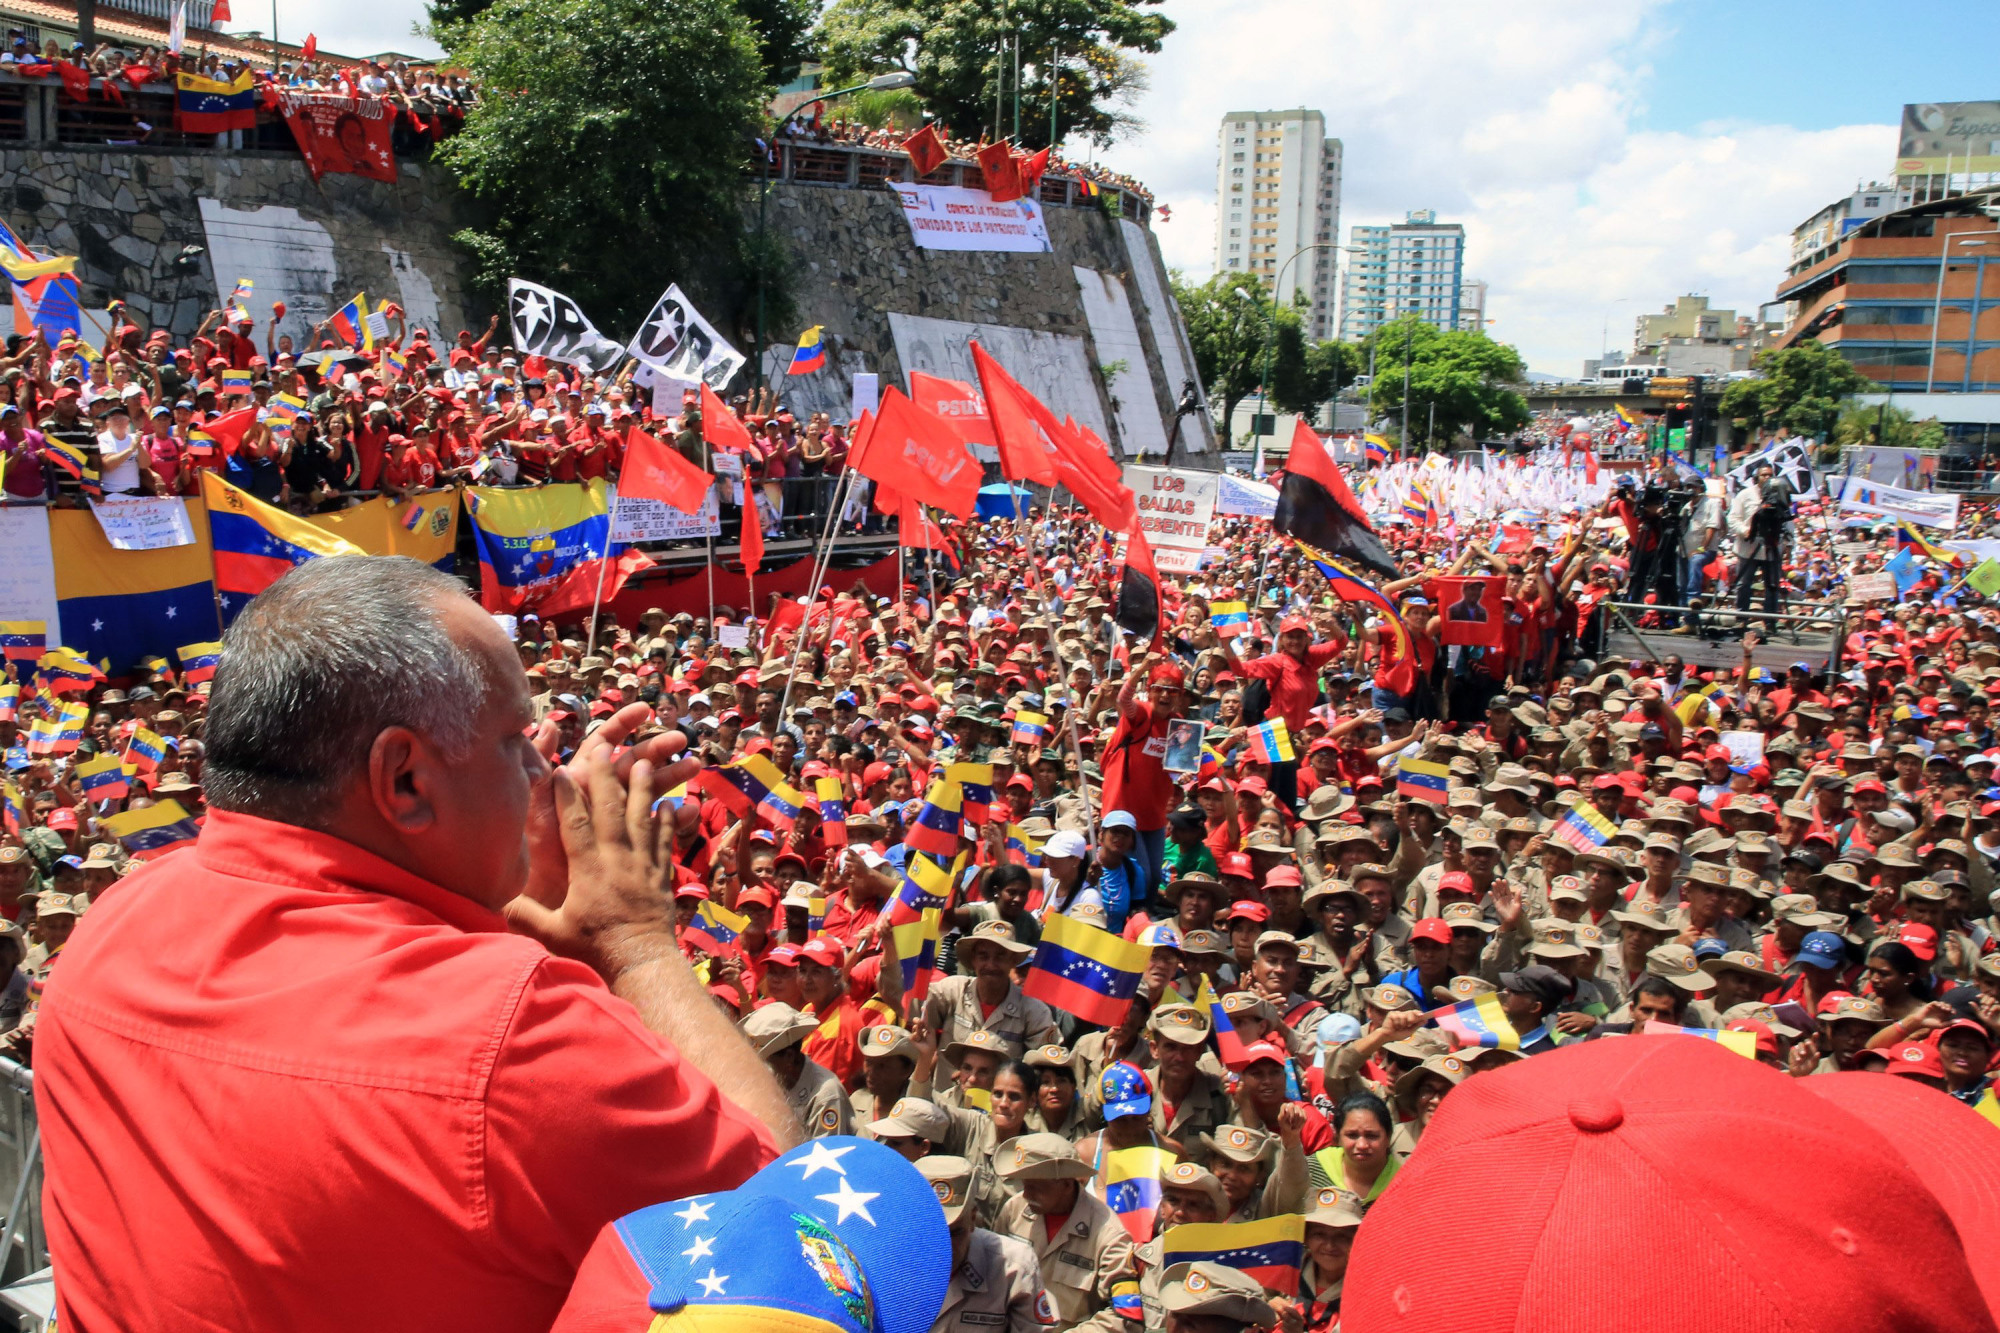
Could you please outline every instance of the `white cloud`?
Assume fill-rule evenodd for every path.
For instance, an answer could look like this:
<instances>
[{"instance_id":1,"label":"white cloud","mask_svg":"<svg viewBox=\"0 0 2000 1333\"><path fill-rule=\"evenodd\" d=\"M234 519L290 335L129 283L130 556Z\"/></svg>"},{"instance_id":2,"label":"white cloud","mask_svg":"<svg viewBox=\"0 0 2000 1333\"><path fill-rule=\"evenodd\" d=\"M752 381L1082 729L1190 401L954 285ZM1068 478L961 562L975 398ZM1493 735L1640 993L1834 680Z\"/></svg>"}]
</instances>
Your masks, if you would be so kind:
<instances>
[{"instance_id":1,"label":"white cloud","mask_svg":"<svg viewBox=\"0 0 2000 1333\"><path fill-rule=\"evenodd\" d=\"M441 54L435 42L412 34L413 25L427 21L428 14L423 0L374 0L358 5L349 0L287 0L276 10L280 41L299 45L309 33L316 36L321 50L350 57L393 51L429 58ZM261 0L234 0L228 30L238 32L254 30L267 35L274 11Z\"/></svg>"},{"instance_id":2,"label":"white cloud","mask_svg":"<svg viewBox=\"0 0 2000 1333\"><path fill-rule=\"evenodd\" d=\"M1665 0L1614 6L1557 0L1501 5L1463 0L1411 7L1370 0L1171 0L1165 10L1180 26L1152 62L1151 90L1136 108L1149 130L1106 154L1107 162L1146 181L1175 215L1157 227L1169 262L1199 277L1212 270L1216 126L1227 110L1306 106L1321 110L1345 149L1341 227L1398 220L1410 209L1429 208L1467 227L1468 275L1488 280L1493 334L1520 347L1533 368L1573 374L1597 351L1606 306L1625 297L1610 313L1612 346L1625 345L1634 315L1691 291L1746 313L1772 297L1795 224L1861 179L1886 170L1894 150L1893 127L1864 125L1816 132L1775 125L1716 125L1681 134L1640 129L1646 92L1664 72L1652 66L1673 19Z\"/></svg>"}]
</instances>

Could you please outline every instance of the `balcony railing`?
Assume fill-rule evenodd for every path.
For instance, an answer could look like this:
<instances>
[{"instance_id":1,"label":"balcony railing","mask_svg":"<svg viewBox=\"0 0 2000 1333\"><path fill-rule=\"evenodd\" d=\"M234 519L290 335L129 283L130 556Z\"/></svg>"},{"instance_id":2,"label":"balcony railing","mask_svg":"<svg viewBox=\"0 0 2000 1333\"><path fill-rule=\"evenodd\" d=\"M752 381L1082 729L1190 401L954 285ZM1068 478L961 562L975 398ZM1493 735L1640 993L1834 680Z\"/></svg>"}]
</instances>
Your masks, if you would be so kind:
<instances>
[{"instance_id":1,"label":"balcony railing","mask_svg":"<svg viewBox=\"0 0 2000 1333\"><path fill-rule=\"evenodd\" d=\"M171 21L174 0L97 0L99 7L140 16L166 23ZM190 29L208 30L212 28L213 0L186 0L186 22Z\"/></svg>"}]
</instances>

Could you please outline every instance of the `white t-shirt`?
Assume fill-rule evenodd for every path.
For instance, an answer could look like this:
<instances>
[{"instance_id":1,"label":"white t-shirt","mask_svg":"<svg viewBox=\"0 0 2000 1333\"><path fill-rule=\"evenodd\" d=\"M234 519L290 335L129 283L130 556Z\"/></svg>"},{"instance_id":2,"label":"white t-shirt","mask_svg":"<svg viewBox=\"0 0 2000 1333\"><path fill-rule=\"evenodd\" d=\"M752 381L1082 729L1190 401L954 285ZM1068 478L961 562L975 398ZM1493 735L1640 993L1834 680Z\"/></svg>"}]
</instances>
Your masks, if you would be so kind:
<instances>
[{"instance_id":1,"label":"white t-shirt","mask_svg":"<svg viewBox=\"0 0 2000 1333\"><path fill-rule=\"evenodd\" d=\"M141 474L137 459L139 437L129 432L122 440L115 437L108 429L97 437L100 459L120 451L130 451L129 456L122 462L104 471L101 478L102 489L107 493L128 494L141 490Z\"/></svg>"}]
</instances>

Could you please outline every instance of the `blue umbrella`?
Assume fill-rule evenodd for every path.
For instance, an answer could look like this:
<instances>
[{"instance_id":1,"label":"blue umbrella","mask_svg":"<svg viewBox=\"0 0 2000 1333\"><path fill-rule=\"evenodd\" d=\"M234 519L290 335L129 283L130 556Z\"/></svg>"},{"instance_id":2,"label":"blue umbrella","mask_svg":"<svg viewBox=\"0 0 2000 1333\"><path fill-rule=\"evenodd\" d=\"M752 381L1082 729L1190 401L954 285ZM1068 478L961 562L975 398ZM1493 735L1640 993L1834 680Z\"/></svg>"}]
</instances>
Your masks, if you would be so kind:
<instances>
[{"instance_id":1,"label":"blue umbrella","mask_svg":"<svg viewBox=\"0 0 2000 1333\"><path fill-rule=\"evenodd\" d=\"M976 512L981 519L1010 518L1015 517L1017 502L1020 514L1025 515L1033 500L1032 494L1027 488L1012 486L1004 482L980 488L976 503Z\"/></svg>"}]
</instances>

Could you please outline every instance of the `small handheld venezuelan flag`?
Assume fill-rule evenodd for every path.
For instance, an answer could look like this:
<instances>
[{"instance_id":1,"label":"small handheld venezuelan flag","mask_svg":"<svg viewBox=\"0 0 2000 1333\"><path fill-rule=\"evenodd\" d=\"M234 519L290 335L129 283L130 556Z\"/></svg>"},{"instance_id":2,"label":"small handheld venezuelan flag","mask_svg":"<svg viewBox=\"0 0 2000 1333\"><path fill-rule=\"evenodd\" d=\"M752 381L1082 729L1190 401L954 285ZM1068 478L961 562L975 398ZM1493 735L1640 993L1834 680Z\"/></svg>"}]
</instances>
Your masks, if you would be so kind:
<instances>
[{"instance_id":1,"label":"small handheld venezuelan flag","mask_svg":"<svg viewBox=\"0 0 2000 1333\"><path fill-rule=\"evenodd\" d=\"M820 777L815 780L815 792L824 841L830 846L844 846L848 840L846 825L846 805L843 788L839 779L834 777Z\"/></svg>"},{"instance_id":2,"label":"small handheld venezuelan flag","mask_svg":"<svg viewBox=\"0 0 2000 1333\"><path fill-rule=\"evenodd\" d=\"M1040 745L1049 735L1048 718L1044 715L1034 712L1022 711L1016 713L1010 740L1017 744Z\"/></svg>"},{"instance_id":3,"label":"small handheld venezuelan flag","mask_svg":"<svg viewBox=\"0 0 2000 1333\"><path fill-rule=\"evenodd\" d=\"M1617 834L1617 826L1590 803L1574 805L1552 832L1551 836L1580 852L1602 846Z\"/></svg>"},{"instance_id":4,"label":"small handheld venezuelan flag","mask_svg":"<svg viewBox=\"0 0 2000 1333\"><path fill-rule=\"evenodd\" d=\"M182 667L184 681L188 686L212 679L216 671L223 648L222 643L218 641L184 645L176 651Z\"/></svg>"},{"instance_id":5,"label":"small handheld venezuelan flag","mask_svg":"<svg viewBox=\"0 0 2000 1333\"><path fill-rule=\"evenodd\" d=\"M1442 805L1447 803L1449 788L1449 767L1445 764L1402 756L1398 759L1397 782L1397 795Z\"/></svg>"},{"instance_id":6,"label":"small handheld venezuelan flag","mask_svg":"<svg viewBox=\"0 0 2000 1333\"><path fill-rule=\"evenodd\" d=\"M22 663L37 663L46 653L46 622L37 620L0 621L0 654L4 654L4 660Z\"/></svg>"},{"instance_id":7,"label":"small handheld venezuelan flag","mask_svg":"<svg viewBox=\"0 0 2000 1333\"><path fill-rule=\"evenodd\" d=\"M75 771L81 788L86 799L93 802L122 799L129 794L128 780L118 756L107 754L78 765Z\"/></svg>"},{"instance_id":8,"label":"small handheld venezuelan flag","mask_svg":"<svg viewBox=\"0 0 2000 1333\"><path fill-rule=\"evenodd\" d=\"M156 805L109 817L101 821L102 829L113 836L135 858L145 860L154 858L183 845L192 844L200 832L193 818L176 801L168 800Z\"/></svg>"},{"instance_id":9,"label":"small handheld venezuelan flag","mask_svg":"<svg viewBox=\"0 0 2000 1333\"><path fill-rule=\"evenodd\" d=\"M1232 637L1240 635L1247 631L1250 617L1247 603L1241 601L1213 602L1210 608L1211 625L1222 637Z\"/></svg>"},{"instance_id":10,"label":"small handheld venezuelan flag","mask_svg":"<svg viewBox=\"0 0 2000 1333\"><path fill-rule=\"evenodd\" d=\"M1271 718L1250 731L1249 736L1252 751L1265 762L1271 764L1294 761L1296 757L1285 721L1281 718Z\"/></svg>"}]
</instances>

